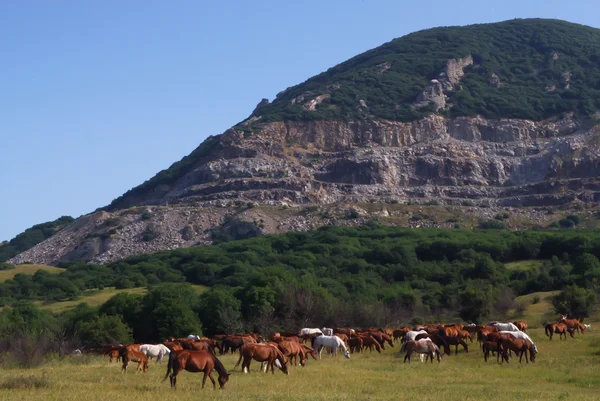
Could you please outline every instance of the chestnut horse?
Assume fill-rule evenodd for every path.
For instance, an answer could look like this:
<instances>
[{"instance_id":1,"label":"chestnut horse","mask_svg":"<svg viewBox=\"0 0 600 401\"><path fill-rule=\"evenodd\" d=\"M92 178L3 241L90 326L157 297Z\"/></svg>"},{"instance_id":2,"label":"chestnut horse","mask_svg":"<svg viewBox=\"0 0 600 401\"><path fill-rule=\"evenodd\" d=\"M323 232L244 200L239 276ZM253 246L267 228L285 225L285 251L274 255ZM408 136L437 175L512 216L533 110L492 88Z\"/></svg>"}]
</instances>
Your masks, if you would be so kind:
<instances>
[{"instance_id":1,"label":"chestnut horse","mask_svg":"<svg viewBox=\"0 0 600 401\"><path fill-rule=\"evenodd\" d=\"M528 327L527 323L524 321L516 321L512 323L521 331L526 332Z\"/></svg>"},{"instance_id":2,"label":"chestnut horse","mask_svg":"<svg viewBox=\"0 0 600 401\"><path fill-rule=\"evenodd\" d=\"M136 374L141 371L146 372L148 371L148 357L142 352L137 351L130 349L125 349L124 353L121 354L123 364L122 365L122 373L126 374L129 362L133 361L138 363Z\"/></svg>"},{"instance_id":3,"label":"chestnut horse","mask_svg":"<svg viewBox=\"0 0 600 401\"><path fill-rule=\"evenodd\" d=\"M215 389L216 387L215 381L211 374L212 370L216 369L219 376L218 381L221 389L229 379L229 374L219 359L214 354L209 351L199 351L181 350L179 351L173 351L169 354L169 358L167 367L167 371L162 381L166 380L170 376L170 383L172 388L176 388L177 375L184 369L190 372L203 372L204 376L202 382L202 388L204 388L207 376L210 379Z\"/></svg>"},{"instance_id":4,"label":"chestnut horse","mask_svg":"<svg viewBox=\"0 0 600 401\"><path fill-rule=\"evenodd\" d=\"M275 345L248 343L243 345L240 350L240 356L236 364L233 369L235 369L242 361L242 370L244 373L248 373L250 364L252 359L261 362L267 362L266 369L267 373L270 366L271 371L274 375L274 365L276 365L281 371L287 375L289 374L287 367L287 360L278 348Z\"/></svg>"},{"instance_id":5,"label":"chestnut horse","mask_svg":"<svg viewBox=\"0 0 600 401\"><path fill-rule=\"evenodd\" d=\"M562 323L557 323L555 324L549 324L545 325L545 334L548 336L550 341L552 340L553 334L559 334L559 341L561 340L563 335L564 335L566 341L567 337L566 334L568 329L566 325ZM571 337L575 338L574 337L572 332L570 332Z\"/></svg>"},{"instance_id":6,"label":"chestnut horse","mask_svg":"<svg viewBox=\"0 0 600 401\"><path fill-rule=\"evenodd\" d=\"M532 363L535 362L536 356L535 346L529 341L524 339L518 338L502 337L498 340L497 345L498 349L502 349L502 361L506 360L508 364L508 350L511 350L520 356L519 361L521 364L522 362L523 355L525 355L526 363L530 363L527 355L527 351L529 351L529 357Z\"/></svg>"},{"instance_id":7,"label":"chestnut horse","mask_svg":"<svg viewBox=\"0 0 600 401\"><path fill-rule=\"evenodd\" d=\"M562 315L560 321L559 319L558 323L562 323L566 325L572 337L574 338L573 333L576 330L582 334L585 334L585 327L579 320L575 319L567 319L567 315Z\"/></svg>"}]
</instances>

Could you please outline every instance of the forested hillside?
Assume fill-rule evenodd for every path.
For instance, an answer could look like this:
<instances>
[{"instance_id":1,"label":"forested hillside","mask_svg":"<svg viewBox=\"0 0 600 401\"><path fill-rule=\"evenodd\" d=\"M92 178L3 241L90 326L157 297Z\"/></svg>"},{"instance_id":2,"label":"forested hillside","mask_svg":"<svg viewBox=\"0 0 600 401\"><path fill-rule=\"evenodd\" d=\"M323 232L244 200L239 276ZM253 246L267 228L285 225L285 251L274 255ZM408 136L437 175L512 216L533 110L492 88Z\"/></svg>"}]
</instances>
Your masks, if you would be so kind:
<instances>
[{"instance_id":1,"label":"forested hillside","mask_svg":"<svg viewBox=\"0 0 600 401\"><path fill-rule=\"evenodd\" d=\"M563 310L584 317L590 312L600 285L600 233L593 231L528 231L437 229L407 229L371 225L355 228L330 227L309 232L274 235L135 257L103 266L71 262L64 273L54 274L40 271L31 276L20 275L0 284L0 296L4 305L26 300L55 301L75 298L85 290L114 286L118 288L149 287L175 298L172 307L198 317L207 332L212 333L243 325L261 328L295 326L309 322L324 324L372 325L414 316L442 316L480 322L491 314L505 313L515 306L515 296L536 292L568 289L581 303L576 305L565 299ZM104 313L124 316L127 323L134 329L137 311L149 302L157 307L162 302L153 297L151 290L146 296L118 294L118 306L100 308ZM199 297L180 287L160 287L160 283L184 283L204 284L212 288ZM534 259L536 263L509 263Z\"/></svg>"},{"instance_id":2,"label":"forested hillside","mask_svg":"<svg viewBox=\"0 0 600 401\"><path fill-rule=\"evenodd\" d=\"M472 55L473 65L466 68L459 89L449 94L452 107L448 112L451 116L481 115L487 118L517 118L538 120L571 111L593 114L600 108L600 30L559 20L531 19L517 20L460 27L441 27L412 33L354 57L282 93L270 104L261 104L252 115L262 117L261 121L362 119L367 116L408 122L420 118L432 111L429 107L419 110L412 107L418 95L444 68L449 60ZM329 96L321 101L313 112L304 108L296 99L300 96L311 98L324 94Z\"/></svg>"}]
</instances>

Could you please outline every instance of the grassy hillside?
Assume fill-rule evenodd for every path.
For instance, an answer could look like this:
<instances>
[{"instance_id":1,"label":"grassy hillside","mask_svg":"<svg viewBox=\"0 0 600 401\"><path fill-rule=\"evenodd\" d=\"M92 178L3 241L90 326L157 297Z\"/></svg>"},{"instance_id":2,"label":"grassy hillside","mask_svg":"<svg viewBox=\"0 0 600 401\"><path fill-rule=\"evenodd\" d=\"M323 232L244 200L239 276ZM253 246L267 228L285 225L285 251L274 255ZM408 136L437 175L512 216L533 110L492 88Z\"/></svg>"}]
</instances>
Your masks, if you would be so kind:
<instances>
[{"instance_id":1,"label":"grassy hillside","mask_svg":"<svg viewBox=\"0 0 600 401\"><path fill-rule=\"evenodd\" d=\"M5 261L29 249L48 238L72 223L75 220L69 216L63 216L53 221L39 224L33 226L9 241L4 243L0 244L0 263Z\"/></svg>"},{"instance_id":2,"label":"grassy hillside","mask_svg":"<svg viewBox=\"0 0 600 401\"><path fill-rule=\"evenodd\" d=\"M15 275L19 274L23 274L32 275L39 270L46 271L50 273L57 274L65 271L64 269L56 267L43 265L33 264L23 264L16 266L12 269L4 270L0 270L0 282L3 282L7 280L13 279Z\"/></svg>"},{"instance_id":3,"label":"grassy hillside","mask_svg":"<svg viewBox=\"0 0 600 401\"><path fill-rule=\"evenodd\" d=\"M61 313L73 308L82 303L85 303L92 307L97 307L102 305L112 297L120 293L135 294L144 294L147 292L147 288L135 288L125 289L105 288L102 290L94 290L86 291L82 296L75 300L49 303L35 302L41 309L45 309L55 313ZM194 285L193 288L200 294L206 291L208 288L201 285Z\"/></svg>"}]
</instances>

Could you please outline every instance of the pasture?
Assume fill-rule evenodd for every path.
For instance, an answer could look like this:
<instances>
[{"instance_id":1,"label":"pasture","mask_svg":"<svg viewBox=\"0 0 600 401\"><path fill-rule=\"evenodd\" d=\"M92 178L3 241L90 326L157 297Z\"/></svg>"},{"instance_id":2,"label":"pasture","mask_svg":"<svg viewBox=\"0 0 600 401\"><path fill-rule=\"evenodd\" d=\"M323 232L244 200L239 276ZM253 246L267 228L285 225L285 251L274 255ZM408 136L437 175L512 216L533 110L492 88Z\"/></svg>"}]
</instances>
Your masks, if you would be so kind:
<instances>
[{"instance_id":1,"label":"pasture","mask_svg":"<svg viewBox=\"0 0 600 401\"><path fill-rule=\"evenodd\" d=\"M0 282L3 282L7 280L13 279L15 275L19 274L23 274L32 275L39 270L43 270L49 273L53 274L57 274L65 271L65 269L60 268L51 266L35 264L21 264L12 269L4 270L0 270Z\"/></svg>"},{"instance_id":2,"label":"pasture","mask_svg":"<svg viewBox=\"0 0 600 401\"><path fill-rule=\"evenodd\" d=\"M146 287L131 288L125 289L117 289L113 287L109 287L101 290L89 290L75 300L64 301L48 303L43 303L39 301L35 302L36 306L50 311L56 313L60 313L76 307L78 304L85 303L92 307L97 307L103 304L116 294L121 293L139 294L142 295L148 291ZM207 290L208 287L201 285L192 285L192 288L199 294Z\"/></svg>"},{"instance_id":3,"label":"pasture","mask_svg":"<svg viewBox=\"0 0 600 401\"><path fill-rule=\"evenodd\" d=\"M585 336L579 335L573 340L549 342L540 328L529 332L541 351L535 364L521 365L513 358L509 364L499 365L494 362L485 363L476 343L470 346L470 352L445 356L440 364L419 363L416 357L410 365L397 356L398 344L392 349L387 348L381 355L376 353L353 354L351 359L345 359L340 355L335 359L325 355L321 361L310 360L305 368L293 367L288 377L279 372L264 374L258 372L259 363L252 361L250 374L243 375L239 369L231 371L237 360L237 354L219 357L232 375L224 390L213 390L209 380L205 389L200 391L202 374L183 372L178 376L178 389L172 392L167 381L160 383L166 371L166 364L151 363L149 373L136 375L131 368L125 378L120 374L121 366L98 357L74 357L69 361L52 361L40 368L27 370L9 369L0 371L0 397L4 400L105 400L155 399L184 401L201 399L218 400L406 400L513 400L600 400L600 376L597 371L600 360L600 334L595 330L595 322ZM9 388L21 378L42 378L47 387L35 388Z\"/></svg>"}]
</instances>

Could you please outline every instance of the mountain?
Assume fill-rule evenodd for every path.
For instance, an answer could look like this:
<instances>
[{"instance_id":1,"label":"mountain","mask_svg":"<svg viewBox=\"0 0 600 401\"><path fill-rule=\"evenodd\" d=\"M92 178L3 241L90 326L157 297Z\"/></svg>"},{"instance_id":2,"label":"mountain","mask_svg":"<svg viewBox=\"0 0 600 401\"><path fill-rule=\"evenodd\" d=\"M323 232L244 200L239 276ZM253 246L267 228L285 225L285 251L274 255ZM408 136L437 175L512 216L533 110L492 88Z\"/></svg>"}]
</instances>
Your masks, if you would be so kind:
<instances>
[{"instance_id":1,"label":"mountain","mask_svg":"<svg viewBox=\"0 0 600 401\"><path fill-rule=\"evenodd\" d=\"M0 262L4 262L13 257L31 248L55 234L71 224L75 219L69 216L63 216L55 220L35 225L27 229L9 241L7 241L0 243Z\"/></svg>"},{"instance_id":2,"label":"mountain","mask_svg":"<svg viewBox=\"0 0 600 401\"><path fill-rule=\"evenodd\" d=\"M489 24L429 29L401 37L355 57L277 95L273 102L263 99L248 118L222 134L210 137L189 155L95 213L79 219L74 225L11 261L54 263L67 258L106 262L137 254L271 232L303 230L329 224L357 224L376 216L392 224L452 226L457 219L471 226L507 207L520 218L508 219L508 226L517 228L524 224L546 225L558 217L555 210L538 208L559 206L564 210L600 201L600 30L557 20L528 19ZM427 214L404 206L416 203L443 206Z\"/></svg>"}]
</instances>

